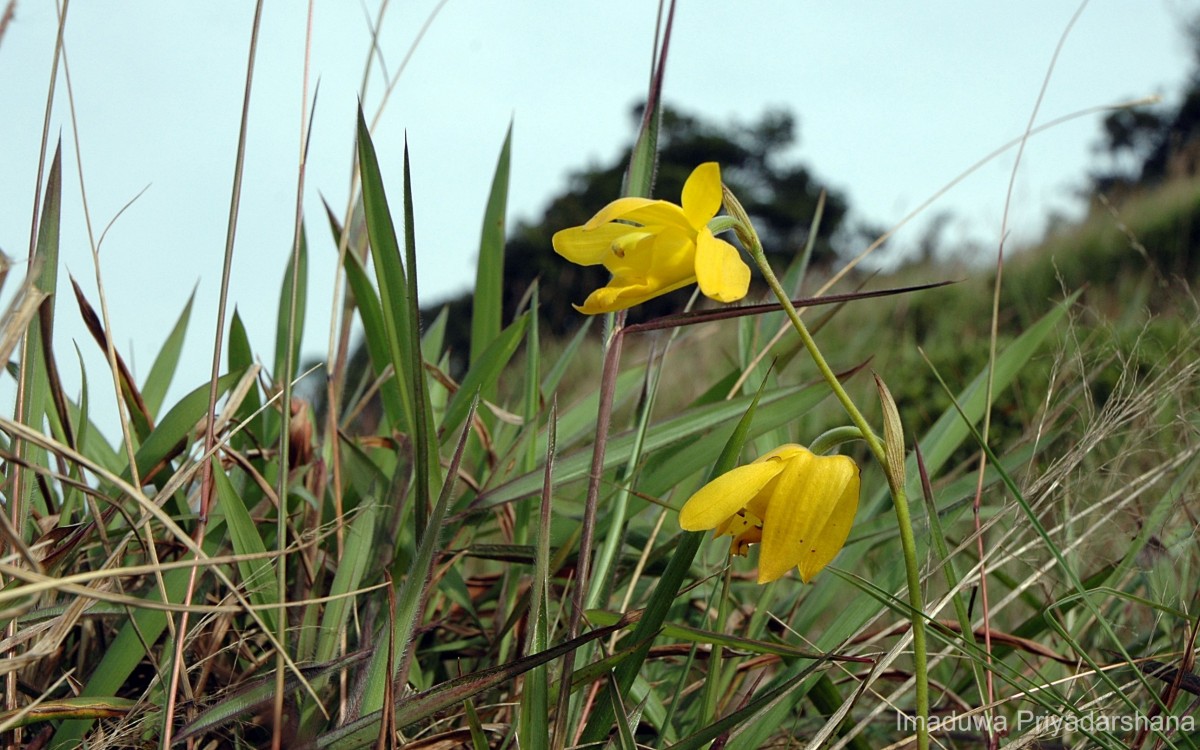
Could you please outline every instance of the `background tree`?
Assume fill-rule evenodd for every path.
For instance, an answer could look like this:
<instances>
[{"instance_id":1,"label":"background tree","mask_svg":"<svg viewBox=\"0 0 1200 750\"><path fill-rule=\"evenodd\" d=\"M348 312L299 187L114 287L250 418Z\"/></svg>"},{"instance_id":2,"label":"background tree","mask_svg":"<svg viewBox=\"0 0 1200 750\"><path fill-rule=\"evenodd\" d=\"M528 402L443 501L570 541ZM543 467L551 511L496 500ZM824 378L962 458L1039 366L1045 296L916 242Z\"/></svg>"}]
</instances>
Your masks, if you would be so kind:
<instances>
[{"instance_id":1,"label":"background tree","mask_svg":"<svg viewBox=\"0 0 1200 750\"><path fill-rule=\"evenodd\" d=\"M1099 150L1111 158L1111 168L1092 175L1092 194L1112 194L1119 199L1142 188L1155 186L1174 178L1190 177L1200 172L1200 15L1189 24L1187 31L1192 48L1192 69L1184 85L1178 104L1155 107L1139 107L1115 111L1103 120L1104 134Z\"/></svg>"}]
</instances>

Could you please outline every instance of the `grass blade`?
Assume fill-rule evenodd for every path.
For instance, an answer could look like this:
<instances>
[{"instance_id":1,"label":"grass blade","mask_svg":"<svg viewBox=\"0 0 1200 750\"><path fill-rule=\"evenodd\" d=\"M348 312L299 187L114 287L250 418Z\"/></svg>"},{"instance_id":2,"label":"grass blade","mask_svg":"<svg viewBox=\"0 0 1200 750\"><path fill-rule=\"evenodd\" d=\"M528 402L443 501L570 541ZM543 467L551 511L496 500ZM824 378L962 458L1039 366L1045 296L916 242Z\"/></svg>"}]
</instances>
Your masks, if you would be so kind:
<instances>
[{"instance_id":1,"label":"grass blade","mask_svg":"<svg viewBox=\"0 0 1200 750\"><path fill-rule=\"evenodd\" d=\"M500 332L502 322L504 282L504 254L506 235L505 217L510 176L510 163L512 140L512 126L510 122L495 170L482 226L473 302L469 362L473 368ZM496 395L495 384L490 384L480 393L483 400L494 400Z\"/></svg>"},{"instance_id":2,"label":"grass blade","mask_svg":"<svg viewBox=\"0 0 1200 750\"><path fill-rule=\"evenodd\" d=\"M195 296L194 288L184 308L151 366L141 390L144 403L149 413L154 416L160 411L166 394L177 368ZM246 366L251 365L253 360L246 362ZM229 346L232 352L232 340Z\"/></svg>"}]
</instances>

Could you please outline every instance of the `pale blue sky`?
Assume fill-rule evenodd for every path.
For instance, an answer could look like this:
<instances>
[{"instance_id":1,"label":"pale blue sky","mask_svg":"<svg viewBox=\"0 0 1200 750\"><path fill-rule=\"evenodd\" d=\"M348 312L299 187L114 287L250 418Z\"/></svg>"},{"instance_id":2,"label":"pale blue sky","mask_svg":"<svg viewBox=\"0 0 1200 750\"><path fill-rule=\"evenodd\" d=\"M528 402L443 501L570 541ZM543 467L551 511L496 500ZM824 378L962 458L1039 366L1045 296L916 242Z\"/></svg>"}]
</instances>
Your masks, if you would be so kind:
<instances>
[{"instance_id":1,"label":"pale blue sky","mask_svg":"<svg viewBox=\"0 0 1200 750\"><path fill-rule=\"evenodd\" d=\"M794 154L848 196L857 218L887 227L989 151L1023 132L1054 49L1077 4L1028 0L1009 2L843 3L681 0L666 78L666 102L718 121L755 119L767 108L787 107L799 117L800 143ZM150 187L113 225L101 251L103 269L116 340L142 378L193 287L199 292L175 396L207 377L253 3L73 2L65 33L92 221L97 233L144 187ZM657 3L650 0L581 3L449 1L437 16L396 87L374 137L391 192L398 197L403 134L407 131L412 159L420 282L426 301L470 287L484 201L505 129L515 122L509 221L535 216L573 168L612 158L631 137L629 107L644 94ZM252 344L265 359L272 352L276 304L291 237L298 153L305 14L300 2L266 3L252 104L245 182L231 299L248 321ZM1038 120L1043 122L1077 110L1157 93L1174 98L1192 63L1182 26L1200 7L1194 0L1093 0L1067 39ZM340 213L346 203L356 97L369 44L366 15L358 3L318 0L311 77L321 82L304 204L310 237L310 302L304 353L319 358L326 349L334 253L318 198L323 194ZM56 25L53 3L24 0L0 44L0 249L21 260L26 256L36 166ZM1048 211L1077 208L1072 192L1094 161L1101 117L1092 115L1038 137L1029 145L1019 174L1010 228L1016 240L1036 237ZM978 172L935 205L960 217L945 239L995 242L1012 164L1012 153ZM95 280L83 222L65 84L61 73L51 117L51 138L63 134L66 175L62 261L95 299ZM60 297L57 341L67 383L78 389L79 377L69 342L79 341L94 389L104 387L101 360L66 292ZM393 74L435 2L393 2L384 18L380 52ZM383 80L376 70L365 101L370 113L379 105ZM920 224L897 241L913 241Z\"/></svg>"}]
</instances>

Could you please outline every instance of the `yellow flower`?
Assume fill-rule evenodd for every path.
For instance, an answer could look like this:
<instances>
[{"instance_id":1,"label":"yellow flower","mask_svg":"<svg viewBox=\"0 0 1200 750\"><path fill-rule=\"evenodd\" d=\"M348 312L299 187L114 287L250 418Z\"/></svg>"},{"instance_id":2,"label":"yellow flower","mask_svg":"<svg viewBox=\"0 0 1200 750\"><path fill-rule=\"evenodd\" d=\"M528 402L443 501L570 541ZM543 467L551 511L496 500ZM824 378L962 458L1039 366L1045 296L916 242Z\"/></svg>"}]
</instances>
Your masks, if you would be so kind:
<instances>
[{"instance_id":1,"label":"yellow flower","mask_svg":"<svg viewBox=\"0 0 1200 750\"><path fill-rule=\"evenodd\" d=\"M761 542L758 582L765 583L777 580L793 567L797 567L802 580L807 583L837 555L847 539L857 509L860 482L858 466L847 456L817 456L803 446L788 444L766 454L750 464L736 468L718 477L695 493L683 506L678 519L682 528L691 531L714 529L717 536L728 534L733 537L733 553L745 556L749 544Z\"/></svg>"},{"instance_id":2,"label":"yellow flower","mask_svg":"<svg viewBox=\"0 0 1200 750\"><path fill-rule=\"evenodd\" d=\"M715 237L706 224L721 208L722 192L719 166L714 161L697 166L685 183L680 206L663 200L629 197L612 201L584 225L561 230L552 237L554 250L573 263L586 266L602 264L614 275L607 286L593 292L578 310L586 314L595 314L625 309L697 281L704 295L721 302L731 302L746 296L751 272L732 245Z\"/></svg>"}]
</instances>

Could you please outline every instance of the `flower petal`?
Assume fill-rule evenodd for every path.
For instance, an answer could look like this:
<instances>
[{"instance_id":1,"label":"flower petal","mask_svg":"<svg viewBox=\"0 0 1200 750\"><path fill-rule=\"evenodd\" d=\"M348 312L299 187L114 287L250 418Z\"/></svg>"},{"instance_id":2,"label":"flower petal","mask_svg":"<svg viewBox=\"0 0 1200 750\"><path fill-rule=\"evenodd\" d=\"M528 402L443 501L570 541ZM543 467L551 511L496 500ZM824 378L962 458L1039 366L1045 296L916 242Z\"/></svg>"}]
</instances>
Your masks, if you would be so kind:
<instances>
[{"instance_id":1,"label":"flower petal","mask_svg":"<svg viewBox=\"0 0 1200 750\"><path fill-rule=\"evenodd\" d=\"M615 276L608 285L592 292L583 305L574 305L575 309L582 313L591 315L616 311L632 307L653 298L695 282L694 278L681 279L677 283L667 286L648 280L631 277Z\"/></svg>"},{"instance_id":2,"label":"flower petal","mask_svg":"<svg viewBox=\"0 0 1200 750\"><path fill-rule=\"evenodd\" d=\"M612 247L624 236L641 229L625 224L605 224L592 229L581 227L573 227L557 231L552 238L552 246L557 253L573 263L585 266L601 264L612 255Z\"/></svg>"},{"instance_id":3,"label":"flower petal","mask_svg":"<svg viewBox=\"0 0 1200 750\"><path fill-rule=\"evenodd\" d=\"M802 581L808 582L835 558L846 542L855 518L859 498L860 482L856 466L854 473L837 500L831 513L820 532L816 544L804 552L798 566Z\"/></svg>"},{"instance_id":4,"label":"flower petal","mask_svg":"<svg viewBox=\"0 0 1200 750\"><path fill-rule=\"evenodd\" d=\"M748 464L734 469L712 480L688 499L678 515L681 528L691 531L713 529L731 517L742 508L772 479L784 469L784 465L777 461Z\"/></svg>"},{"instance_id":5,"label":"flower petal","mask_svg":"<svg viewBox=\"0 0 1200 750\"><path fill-rule=\"evenodd\" d=\"M848 536L857 508L859 489L858 466L847 456L818 457L806 450L787 461L776 485L764 519L763 543L759 564L759 583L775 581L793 567L798 567L802 580L807 583L838 554Z\"/></svg>"},{"instance_id":6,"label":"flower petal","mask_svg":"<svg viewBox=\"0 0 1200 750\"><path fill-rule=\"evenodd\" d=\"M667 201L633 197L616 199L603 208L584 225L583 229L590 230L614 221L630 221L645 225L673 226L693 235L698 230L691 225L680 207Z\"/></svg>"},{"instance_id":7,"label":"flower petal","mask_svg":"<svg viewBox=\"0 0 1200 750\"><path fill-rule=\"evenodd\" d=\"M714 217L719 210L723 199L719 164L715 162L707 162L696 167L684 184L681 199L682 209L690 225L697 230L706 225L709 220Z\"/></svg>"},{"instance_id":8,"label":"flower petal","mask_svg":"<svg viewBox=\"0 0 1200 750\"><path fill-rule=\"evenodd\" d=\"M727 242L716 238L706 226L698 233L695 260L695 272L701 291L710 298L722 302L730 302L742 299L747 294L750 280L750 269L742 260L736 248Z\"/></svg>"}]
</instances>

